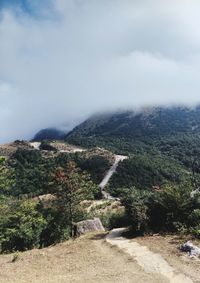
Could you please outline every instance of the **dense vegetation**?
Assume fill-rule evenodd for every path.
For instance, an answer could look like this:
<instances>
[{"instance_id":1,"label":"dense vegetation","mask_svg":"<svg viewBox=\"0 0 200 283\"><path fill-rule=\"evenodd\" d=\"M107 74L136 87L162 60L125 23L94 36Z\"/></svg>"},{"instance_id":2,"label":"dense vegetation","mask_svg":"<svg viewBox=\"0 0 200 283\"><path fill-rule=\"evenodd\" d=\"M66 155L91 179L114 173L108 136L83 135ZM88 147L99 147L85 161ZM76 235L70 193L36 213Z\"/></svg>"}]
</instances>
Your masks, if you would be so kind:
<instances>
[{"instance_id":1,"label":"dense vegetation","mask_svg":"<svg viewBox=\"0 0 200 283\"><path fill-rule=\"evenodd\" d=\"M80 125L67 135L66 140L73 143L87 147L100 146L119 154L123 154L129 156L129 160L124 161L119 167L111 183L110 188L135 186L139 188L150 188L153 186L162 186L167 182L180 183L186 180L192 182L194 187L198 187L200 176L200 165L199 161L200 153L200 107L192 110L185 108L161 108L149 109L140 113L127 112L107 115L96 116L89 119Z\"/></svg>"},{"instance_id":2,"label":"dense vegetation","mask_svg":"<svg viewBox=\"0 0 200 283\"><path fill-rule=\"evenodd\" d=\"M73 223L87 217L80 208L80 202L85 199L95 199L101 196L99 189L92 181L89 174L76 165L75 160L88 168L77 154L60 154L48 158L43 156L41 152L36 150L23 150L19 149L10 159L1 158L0 161L0 220L0 248L1 252L29 249L35 247L41 247L55 243L68 238L73 234ZM36 196L44 195L44 202ZM97 177L94 173L95 179Z\"/></svg>"},{"instance_id":3,"label":"dense vegetation","mask_svg":"<svg viewBox=\"0 0 200 283\"><path fill-rule=\"evenodd\" d=\"M152 137L157 136L161 136L185 133L200 133L200 107L192 109L180 107L174 107L170 108L154 108L144 109L139 112L128 111L126 112L97 115L92 117L81 124L75 128L72 132L67 135L66 140L76 140L82 137L90 137L94 136L107 137L112 136L124 138L140 138L145 136Z\"/></svg>"},{"instance_id":4,"label":"dense vegetation","mask_svg":"<svg viewBox=\"0 0 200 283\"><path fill-rule=\"evenodd\" d=\"M191 177L185 169L177 162L171 162L171 160L162 156L156 155L152 158L151 154L139 154L136 156L131 156L123 162L118 165L117 171L112 178L109 186L112 193L116 195L115 189L125 187L131 187L135 186L139 189L151 189L154 187L162 187L169 183L176 183L180 184L186 180L189 181Z\"/></svg>"},{"instance_id":5,"label":"dense vegetation","mask_svg":"<svg viewBox=\"0 0 200 283\"><path fill-rule=\"evenodd\" d=\"M121 198L126 210L127 214L129 217L129 221L135 233L164 232L179 232L186 233L190 232L200 238L200 193L191 194L192 190L191 186L188 184L184 185L176 186L166 186L162 191L154 192L143 190L138 190L134 188L130 188L121 190Z\"/></svg>"},{"instance_id":6,"label":"dense vegetation","mask_svg":"<svg viewBox=\"0 0 200 283\"><path fill-rule=\"evenodd\" d=\"M52 174L49 172L55 172L58 167L65 168L69 161L74 161L81 170L81 172L85 171L89 174L92 181L97 184L101 181L105 173L110 166L110 161L104 157L96 155L92 155L88 158L86 158L80 153L68 154L62 153L58 154L48 157L49 156L44 157L41 151L35 150L30 150L18 149L14 155L8 161L10 168L12 168L15 176L15 185L9 193L14 196L24 195L37 196L42 194L51 193L52 189L51 187L52 178Z\"/></svg>"}]
</instances>

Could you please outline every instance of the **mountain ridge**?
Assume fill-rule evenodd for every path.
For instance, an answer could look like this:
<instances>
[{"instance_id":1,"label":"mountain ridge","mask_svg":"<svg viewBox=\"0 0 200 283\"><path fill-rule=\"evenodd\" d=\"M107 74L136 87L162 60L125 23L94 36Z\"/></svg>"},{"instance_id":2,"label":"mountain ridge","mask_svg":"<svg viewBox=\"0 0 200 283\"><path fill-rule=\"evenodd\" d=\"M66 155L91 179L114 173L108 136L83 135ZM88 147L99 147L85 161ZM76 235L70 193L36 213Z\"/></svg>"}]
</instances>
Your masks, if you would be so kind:
<instances>
[{"instance_id":1,"label":"mountain ridge","mask_svg":"<svg viewBox=\"0 0 200 283\"><path fill-rule=\"evenodd\" d=\"M164 108L160 107L154 108L150 108L144 111L124 111L113 113L106 115L105 114L93 116L83 122L66 135L65 140L75 139L79 135L86 137L93 136L109 136L132 137L138 137L150 135L150 136L157 135L161 135L194 132L200 132L200 106L192 109L185 107L170 107Z\"/></svg>"}]
</instances>

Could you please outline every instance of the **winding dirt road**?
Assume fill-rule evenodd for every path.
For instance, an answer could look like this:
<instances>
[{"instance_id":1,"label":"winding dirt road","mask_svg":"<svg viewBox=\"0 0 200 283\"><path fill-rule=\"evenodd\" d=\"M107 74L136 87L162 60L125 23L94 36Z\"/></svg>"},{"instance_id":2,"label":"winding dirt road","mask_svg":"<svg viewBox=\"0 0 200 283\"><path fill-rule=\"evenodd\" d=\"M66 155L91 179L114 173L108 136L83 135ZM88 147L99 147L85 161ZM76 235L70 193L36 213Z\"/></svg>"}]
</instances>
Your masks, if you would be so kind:
<instances>
[{"instance_id":1,"label":"winding dirt road","mask_svg":"<svg viewBox=\"0 0 200 283\"><path fill-rule=\"evenodd\" d=\"M127 156L119 155L115 155L115 159L114 163L109 170L102 181L99 185L100 188L102 192L104 198L109 199L116 199L109 194L109 193L104 190L104 189L108 183L113 174L115 173L117 168L119 164L119 162L120 162L128 158Z\"/></svg>"}]
</instances>

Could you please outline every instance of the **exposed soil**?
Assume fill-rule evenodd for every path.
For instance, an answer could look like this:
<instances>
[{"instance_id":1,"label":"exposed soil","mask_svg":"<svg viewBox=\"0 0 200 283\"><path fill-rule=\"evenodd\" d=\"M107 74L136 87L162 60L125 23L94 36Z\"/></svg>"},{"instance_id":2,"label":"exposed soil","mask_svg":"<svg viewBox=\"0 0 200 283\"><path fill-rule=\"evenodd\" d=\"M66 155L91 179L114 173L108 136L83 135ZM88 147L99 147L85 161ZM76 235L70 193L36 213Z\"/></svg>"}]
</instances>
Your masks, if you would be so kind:
<instances>
[{"instance_id":1,"label":"exposed soil","mask_svg":"<svg viewBox=\"0 0 200 283\"><path fill-rule=\"evenodd\" d=\"M119 283L144 283L191 282L200 283L200 261L192 259L186 254L181 253L177 248L180 243L180 239L174 236L168 236L164 237L159 235L148 237L139 237L131 240L123 238L121 239L116 239L117 234L114 237L116 241L112 245L105 240L105 233L95 233L72 240L47 248L39 250L37 249L21 253L17 257L16 261L12 262L15 254L3 255L0 256L0 282L3 283L59 283L63 282L76 283L108 283L114 282Z\"/></svg>"},{"instance_id":2,"label":"exposed soil","mask_svg":"<svg viewBox=\"0 0 200 283\"><path fill-rule=\"evenodd\" d=\"M0 256L0 283L34 283L38 282L47 283L59 283L63 282L72 283L87 283L105 283L109 282L124 283L129 283L133 282L142 283L163 283L168 282L161 276L155 276L151 274L146 274L138 264L131 258L116 248L113 248L105 242L101 235L95 234L82 237L74 241L71 240L67 242L51 247L40 250L34 250L21 253L16 261L12 263L13 255L4 255Z\"/></svg>"}]
</instances>

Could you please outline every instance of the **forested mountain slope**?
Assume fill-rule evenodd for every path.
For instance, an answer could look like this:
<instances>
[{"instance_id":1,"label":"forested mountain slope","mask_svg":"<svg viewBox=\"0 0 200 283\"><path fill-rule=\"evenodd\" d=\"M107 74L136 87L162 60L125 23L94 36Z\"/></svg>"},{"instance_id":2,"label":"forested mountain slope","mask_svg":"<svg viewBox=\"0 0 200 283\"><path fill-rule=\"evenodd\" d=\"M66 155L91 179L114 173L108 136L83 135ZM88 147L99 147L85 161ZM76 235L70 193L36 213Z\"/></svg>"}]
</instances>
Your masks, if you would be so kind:
<instances>
[{"instance_id":1,"label":"forested mountain slope","mask_svg":"<svg viewBox=\"0 0 200 283\"><path fill-rule=\"evenodd\" d=\"M67 136L67 140L72 139L77 139L80 135L85 137L96 136L110 136L130 138L136 138L146 136L165 135L181 133L200 133L200 106L193 109L181 107L163 108L157 108L150 108L137 112L131 111L108 114L97 115L90 118L78 126L71 132Z\"/></svg>"},{"instance_id":2,"label":"forested mountain slope","mask_svg":"<svg viewBox=\"0 0 200 283\"><path fill-rule=\"evenodd\" d=\"M78 126L70 133L65 137L68 142L88 147L100 146L119 154L129 155L129 159L120 164L117 171L112 180L111 185L112 190L117 187L134 186L141 188L149 188L153 186L161 186L168 181L181 183L185 181L194 182L198 183L200 168L199 162L200 152L200 106L192 109L181 107L174 107L170 108L152 108L146 109L140 112L125 112L94 116L90 118Z\"/></svg>"}]
</instances>

